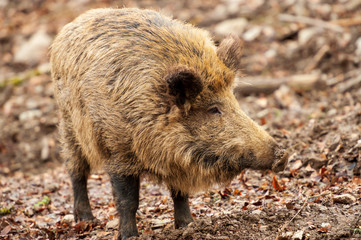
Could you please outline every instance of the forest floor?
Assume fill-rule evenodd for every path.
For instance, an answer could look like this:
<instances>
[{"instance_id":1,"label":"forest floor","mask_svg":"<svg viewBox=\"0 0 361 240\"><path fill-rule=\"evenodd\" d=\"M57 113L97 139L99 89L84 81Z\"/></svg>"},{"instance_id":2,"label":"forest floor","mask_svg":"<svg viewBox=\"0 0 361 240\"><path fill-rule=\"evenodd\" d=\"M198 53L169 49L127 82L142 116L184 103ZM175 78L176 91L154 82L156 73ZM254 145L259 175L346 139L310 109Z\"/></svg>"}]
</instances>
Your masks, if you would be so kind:
<instances>
[{"instance_id":1,"label":"forest floor","mask_svg":"<svg viewBox=\"0 0 361 240\"><path fill-rule=\"evenodd\" d=\"M58 134L57 130L58 116L49 69L47 50L52 40L61 27L86 10L97 7L135 7L159 9L164 13L209 30L217 43L229 33L238 34L244 41L243 78L237 79L235 93L243 110L270 133L289 153L289 163L284 171L278 174L248 170L244 171L229 185L191 196L190 203L195 222L182 229L174 230L172 201L166 188L145 180L141 183L139 211L137 217L140 239L361 239L361 46L361 1L316 1L263 0L253 1L192 0L186 1L104 1L82 0L73 1L37 0L6 0L0 2L0 239L116 239L118 215L115 208L108 176L102 172L92 173L88 186L93 213L100 223L92 224L83 222L75 223L72 216L72 193L70 180L59 156Z\"/></svg>"}]
</instances>

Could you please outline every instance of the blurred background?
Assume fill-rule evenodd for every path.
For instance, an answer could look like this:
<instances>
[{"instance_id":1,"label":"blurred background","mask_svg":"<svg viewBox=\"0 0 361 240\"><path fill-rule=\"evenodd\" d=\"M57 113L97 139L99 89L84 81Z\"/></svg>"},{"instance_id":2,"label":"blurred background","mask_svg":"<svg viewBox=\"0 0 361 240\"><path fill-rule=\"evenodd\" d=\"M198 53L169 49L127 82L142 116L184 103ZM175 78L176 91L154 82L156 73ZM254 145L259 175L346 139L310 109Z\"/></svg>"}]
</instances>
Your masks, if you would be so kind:
<instances>
[{"instance_id":1,"label":"blurred background","mask_svg":"<svg viewBox=\"0 0 361 240\"><path fill-rule=\"evenodd\" d=\"M279 131L275 135L283 139L284 145L298 152L298 158L305 162L312 158L318 167L340 158L347 146L352 150L359 140L360 120L357 120L360 96L361 22L361 0L187 0L183 1L143 0L130 1L60 0L0 0L0 174L7 176L19 170L28 173L37 173L61 163L57 141L57 124L58 120L49 71L48 49L54 37L63 26L88 9L103 7L121 8L126 7L151 8L205 29L209 30L216 43L229 34L236 34L244 41L243 72L244 77L236 81L235 92L243 109L268 130ZM351 154L351 169L357 169L360 156L357 147ZM327 119L331 122L338 118L346 125L342 128L328 124ZM354 119L347 123L343 117L348 114L356 114ZM329 130L323 131L325 126L342 131L334 133ZM323 144L309 143L309 138L317 139ZM329 153L338 148L338 152L332 157ZM311 132L305 130L306 125ZM304 147L311 145L315 148Z\"/></svg>"},{"instance_id":2,"label":"blurred background","mask_svg":"<svg viewBox=\"0 0 361 240\"><path fill-rule=\"evenodd\" d=\"M72 215L72 201L70 180L59 156L58 134L57 130L58 116L50 74L48 49L53 39L63 26L88 9L103 7L133 7L154 9L209 31L216 44L229 34L238 35L243 41L242 76L236 78L234 91L241 107L246 113L269 132L289 153L289 163L284 171L276 175L249 170L244 171L226 188L208 191L194 195L190 200L193 214L198 220L185 231L173 229L173 204L166 188L143 181L141 185L140 206L137 216L140 239L328 239L360 238L361 230L361 65L361 0L187 0L183 1L147 0L102 1L90 0L0 0L0 239L114 239L118 223L116 210L111 197L111 188L107 175L99 171L91 175L88 186L93 212L101 224L96 226L82 222L75 224Z\"/></svg>"}]
</instances>

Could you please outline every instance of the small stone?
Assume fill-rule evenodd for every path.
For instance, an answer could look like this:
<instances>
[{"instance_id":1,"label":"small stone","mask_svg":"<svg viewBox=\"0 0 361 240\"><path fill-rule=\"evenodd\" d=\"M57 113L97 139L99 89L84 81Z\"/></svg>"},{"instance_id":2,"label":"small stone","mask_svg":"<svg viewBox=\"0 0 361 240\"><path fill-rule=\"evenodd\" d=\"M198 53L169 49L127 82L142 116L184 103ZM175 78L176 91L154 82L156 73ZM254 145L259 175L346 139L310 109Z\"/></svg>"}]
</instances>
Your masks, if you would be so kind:
<instances>
[{"instance_id":1,"label":"small stone","mask_svg":"<svg viewBox=\"0 0 361 240\"><path fill-rule=\"evenodd\" d=\"M33 98L29 98L26 102L26 105L27 109L36 109L39 105L40 104L39 101L38 101Z\"/></svg>"},{"instance_id":2,"label":"small stone","mask_svg":"<svg viewBox=\"0 0 361 240\"><path fill-rule=\"evenodd\" d=\"M243 38L244 40L249 42L254 40L258 37L259 37L262 31L262 27L258 26L255 26L253 27L243 34Z\"/></svg>"},{"instance_id":3,"label":"small stone","mask_svg":"<svg viewBox=\"0 0 361 240\"><path fill-rule=\"evenodd\" d=\"M355 42L356 47L356 51L355 51L357 55L361 55L361 37L359 37Z\"/></svg>"},{"instance_id":4,"label":"small stone","mask_svg":"<svg viewBox=\"0 0 361 240\"><path fill-rule=\"evenodd\" d=\"M222 20L226 18L228 14L228 11L226 6L222 4L218 4L220 5L217 5L211 13L210 16L213 18L211 19L218 20Z\"/></svg>"},{"instance_id":5,"label":"small stone","mask_svg":"<svg viewBox=\"0 0 361 240\"><path fill-rule=\"evenodd\" d=\"M40 95L41 94L44 92L44 86L40 85L36 86L35 85L34 90L35 92Z\"/></svg>"},{"instance_id":6,"label":"small stone","mask_svg":"<svg viewBox=\"0 0 361 240\"><path fill-rule=\"evenodd\" d=\"M264 54L264 56L268 59L272 59L276 57L277 55L277 51L274 49L271 49L267 50Z\"/></svg>"},{"instance_id":7,"label":"small stone","mask_svg":"<svg viewBox=\"0 0 361 240\"><path fill-rule=\"evenodd\" d=\"M320 29L315 27L310 27L312 28L306 28L299 31L298 37L298 41L300 45L303 45L309 42L316 34L320 33Z\"/></svg>"},{"instance_id":8,"label":"small stone","mask_svg":"<svg viewBox=\"0 0 361 240\"><path fill-rule=\"evenodd\" d=\"M106 229L117 229L118 227L118 219L114 219L112 220L107 222L106 227Z\"/></svg>"},{"instance_id":9,"label":"small stone","mask_svg":"<svg viewBox=\"0 0 361 240\"><path fill-rule=\"evenodd\" d=\"M293 235L291 239L294 240L302 240L304 232L303 230L300 230L296 231Z\"/></svg>"},{"instance_id":10,"label":"small stone","mask_svg":"<svg viewBox=\"0 0 361 240\"><path fill-rule=\"evenodd\" d=\"M334 108L330 109L327 113L327 115L331 117L331 116L335 116L337 113L337 109Z\"/></svg>"},{"instance_id":11,"label":"small stone","mask_svg":"<svg viewBox=\"0 0 361 240\"><path fill-rule=\"evenodd\" d=\"M266 39L273 39L275 37L276 33L276 32L273 27L269 26L264 26L262 31L264 36L265 36Z\"/></svg>"},{"instance_id":12,"label":"small stone","mask_svg":"<svg viewBox=\"0 0 361 240\"><path fill-rule=\"evenodd\" d=\"M215 33L219 35L227 35L231 33L238 35L242 34L244 31L248 23L246 19L242 18L238 18L234 19L226 20L220 23L215 26Z\"/></svg>"},{"instance_id":13,"label":"small stone","mask_svg":"<svg viewBox=\"0 0 361 240\"><path fill-rule=\"evenodd\" d=\"M332 8L331 5L327 4L316 4L313 6L317 7L315 9L315 11L318 13L322 16L325 17L330 16L328 15L332 12Z\"/></svg>"},{"instance_id":14,"label":"small stone","mask_svg":"<svg viewBox=\"0 0 361 240\"><path fill-rule=\"evenodd\" d=\"M42 29L41 29L33 35L28 41L22 42L20 47L18 51L15 53L14 57L14 61L16 62L20 62L32 65L38 63L46 57L47 52L52 40L50 36Z\"/></svg>"},{"instance_id":15,"label":"small stone","mask_svg":"<svg viewBox=\"0 0 361 240\"><path fill-rule=\"evenodd\" d=\"M361 148L361 139L359 141L358 139L356 146L355 144L355 148Z\"/></svg>"},{"instance_id":16,"label":"small stone","mask_svg":"<svg viewBox=\"0 0 361 240\"><path fill-rule=\"evenodd\" d=\"M35 109L36 110L31 110L23 112L19 115L19 120L22 121L27 121L33 119L33 118L42 116L42 114L41 110Z\"/></svg>"},{"instance_id":17,"label":"small stone","mask_svg":"<svg viewBox=\"0 0 361 240\"><path fill-rule=\"evenodd\" d=\"M40 74L49 73L50 71L50 63L48 62L46 63L44 63L38 66L37 70L38 70Z\"/></svg>"},{"instance_id":18,"label":"small stone","mask_svg":"<svg viewBox=\"0 0 361 240\"><path fill-rule=\"evenodd\" d=\"M335 203L347 204L351 204L355 202L356 202L356 198L353 195L349 194L344 194L340 195L337 195L333 197L334 204Z\"/></svg>"},{"instance_id":19,"label":"small stone","mask_svg":"<svg viewBox=\"0 0 361 240\"><path fill-rule=\"evenodd\" d=\"M276 221L277 220L277 216L270 216L269 219L271 221Z\"/></svg>"},{"instance_id":20,"label":"small stone","mask_svg":"<svg viewBox=\"0 0 361 240\"><path fill-rule=\"evenodd\" d=\"M169 219L155 219L151 222L153 223L152 228L153 229L164 227L166 225L172 221Z\"/></svg>"},{"instance_id":21,"label":"small stone","mask_svg":"<svg viewBox=\"0 0 361 240\"><path fill-rule=\"evenodd\" d=\"M344 48L349 44L352 39L353 35L350 33L346 32L342 34L341 37L337 38L338 44L340 47Z\"/></svg>"},{"instance_id":22,"label":"small stone","mask_svg":"<svg viewBox=\"0 0 361 240\"><path fill-rule=\"evenodd\" d=\"M41 160L43 160L43 161L48 159L49 157L50 151L48 138L46 137L44 137L41 142L42 143L41 156Z\"/></svg>"},{"instance_id":23,"label":"small stone","mask_svg":"<svg viewBox=\"0 0 361 240\"><path fill-rule=\"evenodd\" d=\"M218 236L213 239L220 240L229 240L229 237L225 236Z\"/></svg>"},{"instance_id":24,"label":"small stone","mask_svg":"<svg viewBox=\"0 0 361 240\"><path fill-rule=\"evenodd\" d=\"M259 221L261 217L262 211L257 209L257 210L252 211L249 215L250 219L255 222L259 222Z\"/></svg>"},{"instance_id":25,"label":"small stone","mask_svg":"<svg viewBox=\"0 0 361 240\"><path fill-rule=\"evenodd\" d=\"M265 232L263 231L267 231L267 226L265 225L263 225L259 227L259 230Z\"/></svg>"},{"instance_id":26,"label":"small stone","mask_svg":"<svg viewBox=\"0 0 361 240\"><path fill-rule=\"evenodd\" d=\"M68 214L66 215L61 219L61 223L65 223L70 224L73 222L74 222L74 216L72 214Z\"/></svg>"},{"instance_id":27,"label":"small stone","mask_svg":"<svg viewBox=\"0 0 361 240\"><path fill-rule=\"evenodd\" d=\"M285 56L288 58L292 58L296 55L299 53L297 53L300 47L299 43L298 43L295 41L288 41L290 42L286 42L285 45L287 49L285 53Z\"/></svg>"},{"instance_id":28,"label":"small stone","mask_svg":"<svg viewBox=\"0 0 361 240\"><path fill-rule=\"evenodd\" d=\"M261 215L262 213L262 211L258 209L255 210L251 212L253 213L251 214L256 215Z\"/></svg>"},{"instance_id":29,"label":"small stone","mask_svg":"<svg viewBox=\"0 0 361 240\"><path fill-rule=\"evenodd\" d=\"M9 0L0 0L0 8L5 7L8 5Z\"/></svg>"},{"instance_id":30,"label":"small stone","mask_svg":"<svg viewBox=\"0 0 361 240\"><path fill-rule=\"evenodd\" d=\"M322 223L321 226L321 228L330 228L331 226L331 224L329 223Z\"/></svg>"}]
</instances>

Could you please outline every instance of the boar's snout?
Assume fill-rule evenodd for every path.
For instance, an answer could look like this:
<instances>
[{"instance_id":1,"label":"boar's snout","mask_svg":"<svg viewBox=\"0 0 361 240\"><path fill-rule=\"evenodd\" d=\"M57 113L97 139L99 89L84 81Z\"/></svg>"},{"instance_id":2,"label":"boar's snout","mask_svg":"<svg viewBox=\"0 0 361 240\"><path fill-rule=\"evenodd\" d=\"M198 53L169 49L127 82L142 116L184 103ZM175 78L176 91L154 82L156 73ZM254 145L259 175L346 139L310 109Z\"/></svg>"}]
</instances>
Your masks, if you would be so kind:
<instances>
[{"instance_id":1,"label":"boar's snout","mask_svg":"<svg viewBox=\"0 0 361 240\"><path fill-rule=\"evenodd\" d=\"M276 173L281 171L284 170L286 165L288 161L288 154L285 150L278 147L276 147L274 153L274 161L272 165L272 171L276 172Z\"/></svg>"}]
</instances>

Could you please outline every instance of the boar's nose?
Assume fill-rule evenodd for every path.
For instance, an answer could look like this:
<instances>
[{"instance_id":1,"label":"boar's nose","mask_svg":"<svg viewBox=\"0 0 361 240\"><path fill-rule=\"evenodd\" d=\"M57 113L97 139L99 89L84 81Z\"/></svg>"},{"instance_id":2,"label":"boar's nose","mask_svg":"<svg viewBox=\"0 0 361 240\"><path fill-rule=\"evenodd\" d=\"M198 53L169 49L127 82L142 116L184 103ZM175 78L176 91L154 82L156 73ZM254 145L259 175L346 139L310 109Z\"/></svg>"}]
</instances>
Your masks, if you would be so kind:
<instances>
[{"instance_id":1,"label":"boar's nose","mask_svg":"<svg viewBox=\"0 0 361 240\"><path fill-rule=\"evenodd\" d=\"M286 165L288 161L288 154L285 150L281 149L278 147L276 147L274 154L274 162L272 165L272 171L276 172L276 173L281 171L284 170Z\"/></svg>"}]
</instances>

